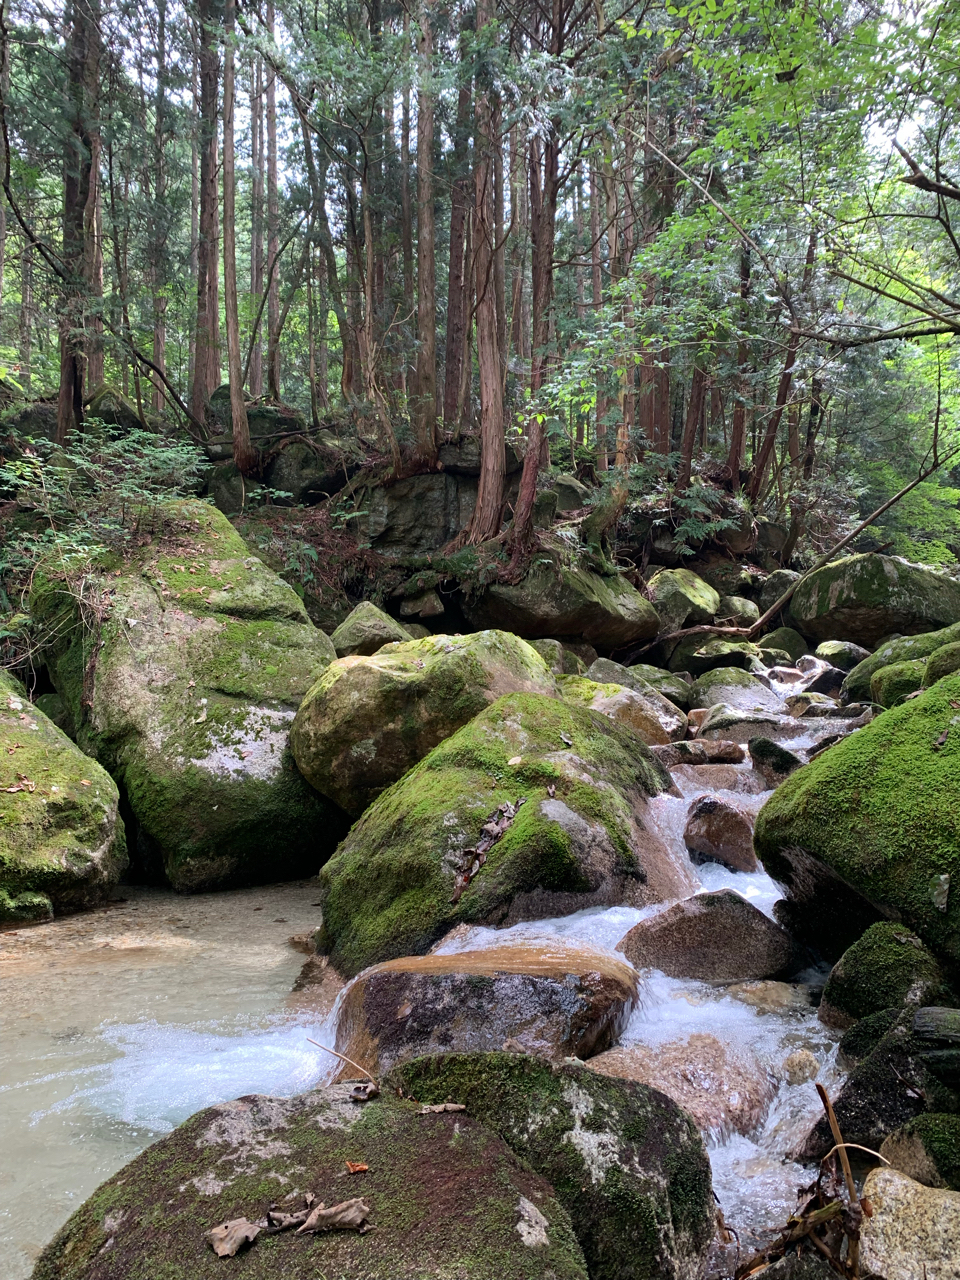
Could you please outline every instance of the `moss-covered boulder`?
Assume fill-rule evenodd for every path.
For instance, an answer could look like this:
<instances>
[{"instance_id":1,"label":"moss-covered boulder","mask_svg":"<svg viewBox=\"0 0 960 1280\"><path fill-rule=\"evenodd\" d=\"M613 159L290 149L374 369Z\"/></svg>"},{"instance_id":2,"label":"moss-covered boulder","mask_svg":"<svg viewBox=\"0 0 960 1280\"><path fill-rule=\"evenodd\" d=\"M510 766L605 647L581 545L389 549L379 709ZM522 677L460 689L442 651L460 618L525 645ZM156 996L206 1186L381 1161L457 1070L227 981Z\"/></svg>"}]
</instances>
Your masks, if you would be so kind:
<instances>
[{"instance_id":1,"label":"moss-covered boulder","mask_svg":"<svg viewBox=\"0 0 960 1280\"><path fill-rule=\"evenodd\" d=\"M681 640L670 656L668 665L671 672L686 671L696 676L719 667L736 667L747 670L760 655L760 646L747 641L733 641L714 638L702 635L692 635Z\"/></svg>"},{"instance_id":2,"label":"moss-covered boulder","mask_svg":"<svg viewBox=\"0 0 960 1280\"><path fill-rule=\"evenodd\" d=\"M883 1142L880 1153L894 1168L923 1185L960 1191L960 1116L927 1112L915 1118L889 1135Z\"/></svg>"},{"instance_id":3,"label":"moss-covered boulder","mask_svg":"<svg viewBox=\"0 0 960 1280\"><path fill-rule=\"evenodd\" d=\"M583 567L568 567L552 561L545 564L538 559L519 584L493 583L475 599L464 604L473 625L502 628L527 638L550 637L581 638L590 644L609 649L655 638L660 626L659 617L652 604L622 576L603 577Z\"/></svg>"},{"instance_id":4,"label":"moss-covered boulder","mask_svg":"<svg viewBox=\"0 0 960 1280\"><path fill-rule=\"evenodd\" d=\"M322 946L340 973L351 976L370 964L424 952L458 922L501 924L568 913L588 906L659 901L692 891L691 875L643 825L647 797L670 787L670 777L633 730L591 710L538 694L511 694L497 701L439 746L369 807L320 875L323 923Z\"/></svg>"},{"instance_id":5,"label":"moss-covered boulder","mask_svg":"<svg viewBox=\"0 0 960 1280\"><path fill-rule=\"evenodd\" d=\"M337 657L374 654L387 643L409 641L412 637L407 629L369 601L362 601L330 635Z\"/></svg>"},{"instance_id":6,"label":"moss-covered boulder","mask_svg":"<svg viewBox=\"0 0 960 1280\"><path fill-rule=\"evenodd\" d=\"M783 626L774 629L763 636L760 642L764 648L783 650L787 652L792 662L796 662L801 657L810 650L806 642L799 632L790 627Z\"/></svg>"},{"instance_id":7,"label":"moss-covered boulder","mask_svg":"<svg viewBox=\"0 0 960 1280\"><path fill-rule=\"evenodd\" d=\"M414 764L498 697L516 691L556 695L557 683L540 656L524 641L508 633L491 630L460 636L432 636L421 640L390 644L373 656L341 658L331 664L308 691L296 715L289 741L298 767L311 784L351 814L360 814L379 794L403 776Z\"/></svg>"},{"instance_id":8,"label":"moss-covered boulder","mask_svg":"<svg viewBox=\"0 0 960 1280\"><path fill-rule=\"evenodd\" d=\"M716 615L720 605L720 597L716 590L690 570L682 568L660 570L650 580L648 586L653 603L661 620L661 630L667 634L687 626L711 622Z\"/></svg>"},{"instance_id":9,"label":"moss-covered boulder","mask_svg":"<svg viewBox=\"0 0 960 1280\"><path fill-rule=\"evenodd\" d=\"M922 687L927 663L922 659L898 662L882 667L872 675L870 685L870 697L872 701L886 708L897 706Z\"/></svg>"},{"instance_id":10,"label":"moss-covered boulder","mask_svg":"<svg viewBox=\"0 0 960 1280\"><path fill-rule=\"evenodd\" d=\"M734 667L721 667L703 674L695 682L690 692L690 708L707 708L722 704L742 710L779 712L782 706L780 698L758 679L747 671Z\"/></svg>"},{"instance_id":11,"label":"moss-covered boulder","mask_svg":"<svg viewBox=\"0 0 960 1280\"><path fill-rule=\"evenodd\" d=\"M756 603L743 597L731 595L721 596L717 615L726 625L748 627L759 620L760 612Z\"/></svg>"},{"instance_id":12,"label":"moss-covered boulder","mask_svg":"<svg viewBox=\"0 0 960 1280\"><path fill-rule=\"evenodd\" d=\"M722 702L709 708L698 729L698 738L747 743L758 737L774 740L797 737L797 726L794 718L771 711L743 709Z\"/></svg>"},{"instance_id":13,"label":"moss-covered boulder","mask_svg":"<svg viewBox=\"0 0 960 1280\"><path fill-rule=\"evenodd\" d=\"M952 1003L944 982L944 976L936 959L915 934L901 925L888 922L876 922L847 950L833 968L826 984L819 1010L820 1020L829 1026L844 1029L863 1018L883 1010L897 1007Z\"/></svg>"},{"instance_id":14,"label":"moss-covered boulder","mask_svg":"<svg viewBox=\"0 0 960 1280\"><path fill-rule=\"evenodd\" d=\"M820 642L827 639L848 640L869 647L893 632L909 635L940 628L960 621L960 583L945 575L900 559L875 553L867 553L848 557L829 564L809 575L799 584L790 605L798 630Z\"/></svg>"},{"instance_id":15,"label":"moss-covered boulder","mask_svg":"<svg viewBox=\"0 0 960 1280\"><path fill-rule=\"evenodd\" d=\"M801 576L798 572L787 569L778 569L770 573L764 581L760 591L758 602L761 614L766 613ZM792 623L791 601L781 610L781 618L783 625L790 627Z\"/></svg>"},{"instance_id":16,"label":"moss-covered boulder","mask_svg":"<svg viewBox=\"0 0 960 1280\"><path fill-rule=\"evenodd\" d=\"M495 1130L525 1162L550 1182L560 1203L568 1210L593 1280L692 1280L702 1274L706 1251L714 1234L714 1213L708 1157L692 1119L663 1093L637 1082L606 1077L570 1063L555 1067L534 1058L500 1053L483 1055L446 1055L419 1059L396 1068L386 1081L428 1105L453 1099L466 1105L467 1113Z\"/></svg>"},{"instance_id":17,"label":"moss-covered boulder","mask_svg":"<svg viewBox=\"0 0 960 1280\"><path fill-rule=\"evenodd\" d=\"M845 700L854 702L869 701L871 696L870 686L873 675L883 667L910 660L927 659L936 651L952 643L960 642L960 623L938 630L912 636L898 636L880 644L874 652L850 670L844 682L843 693Z\"/></svg>"},{"instance_id":18,"label":"moss-covered boulder","mask_svg":"<svg viewBox=\"0 0 960 1280\"><path fill-rule=\"evenodd\" d=\"M203 502L167 503L161 534L126 562L89 579L83 604L55 578L37 578L33 597L34 613L55 639L48 663L56 688L67 704L82 748L101 762L122 785L139 828L138 844L158 860L176 889L194 890L299 877L316 871L346 827L342 814L304 782L286 743L297 705L334 656L329 638L312 626L297 595L249 551L223 515Z\"/></svg>"},{"instance_id":19,"label":"moss-covered boulder","mask_svg":"<svg viewBox=\"0 0 960 1280\"><path fill-rule=\"evenodd\" d=\"M612 1047L624 1029L637 997L637 974L628 964L604 951L587 947L505 945L476 950L400 958L365 969L346 990L338 1010L336 1050L379 1076L399 1062L426 1054L453 1052L523 1051L556 1060L572 1056L583 1059ZM350 1079L356 1070L344 1063L339 1076Z\"/></svg>"},{"instance_id":20,"label":"moss-covered boulder","mask_svg":"<svg viewBox=\"0 0 960 1280\"><path fill-rule=\"evenodd\" d=\"M935 651L926 661L923 676L923 686L928 687L945 676L960 670L960 642L952 642Z\"/></svg>"},{"instance_id":21,"label":"moss-covered boulder","mask_svg":"<svg viewBox=\"0 0 960 1280\"><path fill-rule=\"evenodd\" d=\"M142 1153L99 1188L71 1218L42 1253L33 1280L216 1280L228 1272L256 1280L312 1280L362 1276L366 1280L448 1280L452 1277L507 1280L586 1280L587 1270L569 1216L547 1179L520 1160L507 1143L470 1113L420 1114L418 1106L387 1093L361 1107L350 1101L351 1086L344 1083L288 1099L252 1095L202 1111ZM299 1236L294 1228L272 1235L267 1213L294 1214L303 1209L307 1192L329 1207L359 1196L367 1206L371 1231L334 1230ZM242 1217L265 1228L248 1250L229 1260L217 1257L204 1237L213 1227ZM347 1161L367 1167L354 1177L347 1176Z\"/></svg>"},{"instance_id":22,"label":"moss-covered boulder","mask_svg":"<svg viewBox=\"0 0 960 1280\"><path fill-rule=\"evenodd\" d=\"M690 705L690 683L679 675L661 668L648 664L634 664L628 669L638 680L651 687L674 703L680 710L687 711Z\"/></svg>"},{"instance_id":23,"label":"moss-covered boulder","mask_svg":"<svg viewBox=\"0 0 960 1280\"><path fill-rule=\"evenodd\" d=\"M565 657L568 656L559 640L544 638L529 641L530 645L543 659L549 670L555 675L565 674ZM576 660L576 656L570 653L569 657ZM579 674L578 670L572 674Z\"/></svg>"},{"instance_id":24,"label":"moss-covered boulder","mask_svg":"<svg viewBox=\"0 0 960 1280\"><path fill-rule=\"evenodd\" d=\"M960 702L960 674L946 677L917 698L886 712L791 775L760 810L755 827L755 848L768 873L787 888L789 913L793 926L836 956L881 914L896 915L928 945L955 962L960 959L960 727L955 703Z\"/></svg>"},{"instance_id":25,"label":"moss-covered boulder","mask_svg":"<svg viewBox=\"0 0 960 1280\"><path fill-rule=\"evenodd\" d=\"M791 774L803 765L803 761L798 756L782 747L774 741L760 737L754 737L749 743L749 755L755 772L759 774L768 788L776 788Z\"/></svg>"},{"instance_id":26,"label":"moss-covered boulder","mask_svg":"<svg viewBox=\"0 0 960 1280\"><path fill-rule=\"evenodd\" d=\"M568 701L589 707L633 729L648 746L661 745L682 739L686 736L687 716L668 699L648 685L643 692L614 683L600 683L582 676L561 676L558 681L563 697Z\"/></svg>"},{"instance_id":27,"label":"moss-covered boulder","mask_svg":"<svg viewBox=\"0 0 960 1280\"><path fill-rule=\"evenodd\" d=\"M51 914L87 908L102 900L128 865L124 828L118 813L118 790L113 780L100 765L86 755L30 701L17 681L0 671L0 923L47 919Z\"/></svg>"},{"instance_id":28,"label":"moss-covered boulder","mask_svg":"<svg viewBox=\"0 0 960 1280\"><path fill-rule=\"evenodd\" d=\"M844 671L849 672L866 659L870 657L870 652L861 646L849 641L837 640L827 640L817 646L814 656L827 662L832 666Z\"/></svg>"}]
</instances>

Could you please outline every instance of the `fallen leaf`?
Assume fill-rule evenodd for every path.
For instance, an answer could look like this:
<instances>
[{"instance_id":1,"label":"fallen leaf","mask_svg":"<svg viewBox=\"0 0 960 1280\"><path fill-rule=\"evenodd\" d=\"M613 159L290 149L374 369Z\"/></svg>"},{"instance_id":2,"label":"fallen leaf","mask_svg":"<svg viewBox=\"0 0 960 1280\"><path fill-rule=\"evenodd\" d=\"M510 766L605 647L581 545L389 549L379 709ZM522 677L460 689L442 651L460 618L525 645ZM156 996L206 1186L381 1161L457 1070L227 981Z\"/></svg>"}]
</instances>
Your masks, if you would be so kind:
<instances>
[{"instance_id":1,"label":"fallen leaf","mask_svg":"<svg viewBox=\"0 0 960 1280\"><path fill-rule=\"evenodd\" d=\"M512 767L518 765L522 763L522 756L515 756L508 760L507 764Z\"/></svg>"},{"instance_id":2,"label":"fallen leaf","mask_svg":"<svg viewBox=\"0 0 960 1280\"><path fill-rule=\"evenodd\" d=\"M368 1171L369 1167L366 1163L358 1163L347 1160L345 1162L348 1172L353 1175Z\"/></svg>"},{"instance_id":3,"label":"fallen leaf","mask_svg":"<svg viewBox=\"0 0 960 1280\"><path fill-rule=\"evenodd\" d=\"M934 749L939 750L947 741L949 733L949 726L939 735L934 744Z\"/></svg>"},{"instance_id":4,"label":"fallen leaf","mask_svg":"<svg viewBox=\"0 0 960 1280\"><path fill-rule=\"evenodd\" d=\"M314 1208L305 1222L298 1229L296 1234L303 1234L329 1230L342 1229L356 1230L362 1233L368 1229L367 1220L370 1213L370 1207L364 1199L357 1197L343 1202L328 1209L321 1203Z\"/></svg>"},{"instance_id":5,"label":"fallen leaf","mask_svg":"<svg viewBox=\"0 0 960 1280\"><path fill-rule=\"evenodd\" d=\"M422 1115L447 1112L461 1112L466 1110L465 1104L458 1104L450 1102L446 1102L441 1104L425 1105L421 1106L418 1113Z\"/></svg>"},{"instance_id":6,"label":"fallen leaf","mask_svg":"<svg viewBox=\"0 0 960 1280\"><path fill-rule=\"evenodd\" d=\"M218 1257L233 1257L241 1249L252 1243L260 1232L261 1228L244 1217L226 1222L205 1233L204 1238L210 1245Z\"/></svg>"},{"instance_id":7,"label":"fallen leaf","mask_svg":"<svg viewBox=\"0 0 960 1280\"><path fill-rule=\"evenodd\" d=\"M16 749L22 749L22 745L18 742L7 748L7 752L12 755Z\"/></svg>"},{"instance_id":8,"label":"fallen leaf","mask_svg":"<svg viewBox=\"0 0 960 1280\"><path fill-rule=\"evenodd\" d=\"M26 775L17 773L18 782L12 786L0 789L6 793L11 793L24 792L33 793L36 789L37 783L29 779Z\"/></svg>"},{"instance_id":9,"label":"fallen leaf","mask_svg":"<svg viewBox=\"0 0 960 1280\"><path fill-rule=\"evenodd\" d=\"M80 785L87 787L92 785L91 781L86 779L81 779Z\"/></svg>"}]
</instances>

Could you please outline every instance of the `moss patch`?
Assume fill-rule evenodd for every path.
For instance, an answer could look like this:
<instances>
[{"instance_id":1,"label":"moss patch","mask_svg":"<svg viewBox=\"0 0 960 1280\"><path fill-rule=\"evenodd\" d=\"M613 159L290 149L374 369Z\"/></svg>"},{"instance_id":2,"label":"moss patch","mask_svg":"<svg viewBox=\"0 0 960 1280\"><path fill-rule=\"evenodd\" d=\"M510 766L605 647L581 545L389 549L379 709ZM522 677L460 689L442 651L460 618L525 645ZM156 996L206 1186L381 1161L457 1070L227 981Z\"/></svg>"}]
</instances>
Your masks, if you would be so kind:
<instances>
[{"instance_id":1,"label":"moss patch","mask_svg":"<svg viewBox=\"0 0 960 1280\"><path fill-rule=\"evenodd\" d=\"M924 660L907 660L879 668L872 676L870 683L871 700L886 708L893 707L903 702L908 695L915 692L922 687L926 666Z\"/></svg>"},{"instance_id":2,"label":"moss patch","mask_svg":"<svg viewBox=\"0 0 960 1280\"><path fill-rule=\"evenodd\" d=\"M820 1017L833 1025L844 1026L874 1013L905 1005L950 1004L954 1002L944 983L943 975L935 958L913 933L901 925L879 922L869 928L859 941L849 948L833 968L823 993Z\"/></svg>"},{"instance_id":3,"label":"moss patch","mask_svg":"<svg viewBox=\"0 0 960 1280\"><path fill-rule=\"evenodd\" d=\"M945 676L960 670L960 642L954 642L943 646L935 651L927 660L923 676L923 686L928 687Z\"/></svg>"},{"instance_id":4,"label":"moss patch","mask_svg":"<svg viewBox=\"0 0 960 1280\"><path fill-rule=\"evenodd\" d=\"M960 623L937 630L910 636L899 636L880 645L873 654L864 659L851 670L845 680L843 688L844 696L848 701L865 701L870 699L870 685L873 674L885 666L904 661L929 658L936 650L960 641Z\"/></svg>"},{"instance_id":5,"label":"moss patch","mask_svg":"<svg viewBox=\"0 0 960 1280\"><path fill-rule=\"evenodd\" d=\"M948 676L919 697L889 711L792 774L759 811L755 831L755 848L768 873L791 887L797 848L826 866L866 900L897 914L925 943L955 962L960 958L960 726L960 675ZM944 908L940 909L945 884L948 888Z\"/></svg>"}]
</instances>

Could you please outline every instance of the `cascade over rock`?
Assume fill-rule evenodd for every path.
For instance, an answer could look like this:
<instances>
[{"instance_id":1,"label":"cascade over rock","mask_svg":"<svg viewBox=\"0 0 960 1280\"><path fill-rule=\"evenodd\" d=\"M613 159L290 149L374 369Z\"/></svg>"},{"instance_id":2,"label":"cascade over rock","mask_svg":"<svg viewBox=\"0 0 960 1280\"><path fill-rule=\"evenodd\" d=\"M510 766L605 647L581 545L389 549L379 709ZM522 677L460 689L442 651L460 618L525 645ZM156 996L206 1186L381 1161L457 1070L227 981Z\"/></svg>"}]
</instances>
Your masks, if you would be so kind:
<instances>
[{"instance_id":1,"label":"cascade over rock","mask_svg":"<svg viewBox=\"0 0 960 1280\"><path fill-rule=\"evenodd\" d=\"M434 636L383 646L375 655L344 657L330 664L303 699L291 732L291 747L299 768L310 784L355 816L427 754L497 698L512 691L556 695L558 685L539 654L524 641L506 632L489 630L462 636Z\"/></svg>"},{"instance_id":2,"label":"cascade over rock","mask_svg":"<svg viewBox=\"0 0 960 1280\"><path fill-rule=\"evenodd\" d=\"M123 784L142 839L159 859L171 884L184 891L310 875L333 849L345 826L341 812L311 789L297 770L286 743L299 701L335 655L329 638L310 623L298 595L249 551L223 515L203 502L185 501L163 505L168 531L115 573L101 576L94 587L101 614L94 631L83 623L84 613L74 596L49 579L36 579L33 609L57 637L48 664L55 686L69 707L81 747L97 758Z\"/></svg>"},{"instance_id":3,"label":"cascade over rock","mask_svg":"<svg viewBox=\"0 0 960 1280\"><path fill-rule=\"evenodd\" d=\"M95 761L86 755L29 700L21 684L0 670L0 785L3 789L0 817L0 923L45 919L51 914L91 907L103 899L125 869L128 863L123 823L118 815L118 790L111 776Z\"/></svg>"},{"instance_id":4,"label":"cascade over rock","mask_svg":"<svg viewBox=\"0 0 960 1280\"><path fill-rule=\"evenodd\" d=\"M367 809L320 875L323 927L321 946L341 973L351 976L372 963L425 952L449 929L461 922L501 925L573 912L588 906L626 903L639 905L681 897L693 890L692 876L645 825L646 798L671 787L669 776L634 731L597 713L544 695L515 693L499 699L435 749Z\"/></svg>"}]
</instances>

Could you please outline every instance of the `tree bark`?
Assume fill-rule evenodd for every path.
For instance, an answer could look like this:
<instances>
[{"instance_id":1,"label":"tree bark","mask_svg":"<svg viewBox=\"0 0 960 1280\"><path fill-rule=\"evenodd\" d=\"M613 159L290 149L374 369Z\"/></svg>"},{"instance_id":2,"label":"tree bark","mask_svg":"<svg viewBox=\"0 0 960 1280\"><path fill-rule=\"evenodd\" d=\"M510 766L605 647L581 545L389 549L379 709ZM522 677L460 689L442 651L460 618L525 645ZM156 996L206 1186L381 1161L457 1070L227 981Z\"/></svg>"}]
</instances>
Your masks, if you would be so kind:
<instances>
[{"instance_id":1,"label":"tree bark","mask_svg":"<svg viewBox=\"0 0 960 1280\"><path fill-rule=\"evenodd\" d=\"M266 89L267 139L267 263L273 263L278 252L279 234L278 157L276 93L276 76L272 68L268 71ZM279 321L279 273L274 269L270 282L267 307L269 356L267 373L269 394L278 402L281 398L281 359L279 342L276 338ZM273 0L269 0L267 11L268 33L272 41L275 31L275 16Z\"/></svg>"},{"instance_id":2,"label":"tree bark","mask_svg":"<svg viewBox=\"0 0 960 1280\"><path fill-rule=\"evenodd\" d=\"M590 176L590 216L592 300L595 314L599 313L602 302L601 232L600 209L600 189L599 176L596 169L592 169ZM606 417L609 405L602 388L604 375L599 370L596 403L596 421L595 425L597 464L598 471L607 471L608 465Z\"/></svg>"},{"instance_id":3,"label":"tree bark","mask_svg":"<svg viewBox=\"0 0 960 1280\"><path fill-rule=\"evenodd\" d=\"M417 238L417 357L415 395L412 412L415 441L415 461L422 466L435 466L437 456L436 273L436 257L433 164L434 129L433 41L429 0L421 0L418 18L417 214L418 229Z\"/></svg>"},{"instance_id":4,"label":"tree bark","mask_svg":"<svg viewBox=\"0 0 960 1280\"><path fill-rule=\"evenodd\" d=\"M24 238L20 261L20 304L19 327L19 346L20 382L28 399L32 391L32 341L33 319L33 248Z\"/></svg>"},{"instance_id":5,"label":"tree bark","mask_svg":"<svg viewBox=\"0 0 960 1280\"><path fill-rule=\"evenodd\" d=\"M157 0L157 59L154 134L154 189L156 206L158 210L151 266L153 290L153 340L152 355L153 363L162 374L166 375L166 320L167 298L164 289L166 230L166 172L165 155L166 133L166 0ZM158 377L153 380L152 407L161 412L166 402L162 380Z\"/></svg>"},{"instance_id":6,"label":"tree bark","mask_svg":"<svg viewBox=\"0 0 960 1280\"><path fill-rule=\"evenodd\" d=\"M737 343L737 387L732 422L730 446L727 459L727 464L732 492L737 493L740 487L740 473L744 464L746 440L746 401L748 389L748 347L742 332ZM740 255L740 327L746 326L751 283L751 259L749 246L743 244Z\"/></svg>"},{"instance_id":7,"label":"tree bark","mask_svg":"<svg viewBox=\"0 0 960 1280\"><path fill-rule=\"evenodd\" d=\"M444 368L443 420L445 432L455 432L459 425L458 405L466 337L466 301L465 297L466 275L470 265L465 258L465 237L470 178L467 168L471 87L468 81L459 88L452 161L453 180L451 191L447 317ZM465 59L461 57L461 75L463 71Z\"/></svg>"},{"instance_id":8,"label":"tree bark","mask_svg":"<svg viewBox=\"0 0 960 1280\"><path fill-rule=\"evenodd\" d=\"M410 186L410 89L408 80L404 78L402 92L400 155L401 246L404 306L408 317L412 314L414 302L413 257L413 225ZM403 22L405 44L409 45L409 11L405 8Z\"/></svg>"},{"instance_id":9,"label":"tree bark","mask_svg":"<svg viewBox=\"0 0 960 1280\"><path fill-rule=\"evenodd\" d=\"M263 86L264 69L262 60L258 58L251 72L251 241L250 292L251 314L257 315L262 295L264 282L264 240L263 229L264 172L263 167L264 135ZM262 344L258 333L253 344L248 377L249 393L254 400L263 394L263 357Z\"/></svg>"},{"instance_id":10,"label":"tree bark","mask_svg":"<svg viewBox=\"0 0 960 1280\"><path fill-rule=\"evenodd\" d=\"M72 0L68 11L70 28L66 51L68 119L69 131L64 160L63 256L65 286L59 319L60 355L60 375L58 399L57 442L62 444L71 430L82 428L85 364L89 354L90 331L89 322L90 301L95 301L98 253L96 216L97 212L100 144L99 125L99 91L101 47L99 0Z\"/></svg>"},{"instance_id":11,"label":"tree bark","mask_svg":"<svg viewBox=\"0 0 960 1280\"><path fill-rule=\"evenodd\" d=\"M699 425L704 406L708 381L708 377L703 369L698 355L694 366L690 394L681 442L680 450L681 454L676 483L677 490L683 490L689 486L692 472L692 463Z\"/></svg>"},{"instance_id":12,"label":"tree bark","mask_svg":"<svg viewBox=\"0 0 960 1280\"><path fill-rule=\"evenodd\" d=\"M233 450L233 461L242 475L250 475L257 466L258 456L251 442L243 385L243 368L240 343L236 256L234 115L235 105L234 64L235 0L226 0L224 12L223 137L223 238L225 313Z\"/></svg>"},{"instance_id":13,"label":"tree bark","mask_svg":"<svg viewBox=\"0 0 960 1280\"><path fill-rule=\"evenodd\" d=\"M217 0L198 0L198 59L200 94L199 113L199 143L200 159L197 252L197 313L191 412L198 421L204 422L210 397L220 382L219 284L218 135L219 60L217 51L218 9Z\"/></svg>"}]
</instances>

